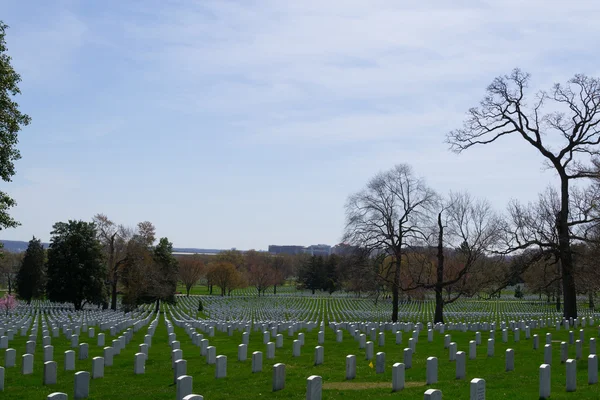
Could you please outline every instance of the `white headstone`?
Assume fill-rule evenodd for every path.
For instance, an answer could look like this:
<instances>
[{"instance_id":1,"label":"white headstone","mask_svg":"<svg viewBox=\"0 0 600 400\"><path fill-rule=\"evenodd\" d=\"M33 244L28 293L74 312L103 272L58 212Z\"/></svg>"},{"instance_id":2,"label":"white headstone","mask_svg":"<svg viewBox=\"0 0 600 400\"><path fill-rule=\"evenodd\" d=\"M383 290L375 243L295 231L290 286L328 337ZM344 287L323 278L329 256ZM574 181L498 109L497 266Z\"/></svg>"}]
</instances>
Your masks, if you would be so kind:
<instances>
[{"instance_id":1,"label":"white headstone","mask_svg":"<svg viewBox=\"0 0 600 400\"><path fill-rule=\"evenodd\" d=\"M75 373L74 388L74 399L83 399L88 397L89 395L90 373L86 371L80 371Z\"/></svg>"},{"instance_id":2,"label":"white headstone","mask_svg":"<svg viewBox=\"0 0 600 400\"><path fill-rule=\"evenodd\" d=\"M385 353L383 352L378 352L376 355L376 372L377 374L381 374L385 372Z\"/></svg>"},{"instance_id":3,"label":"white headstone","mask_svg":"<svg viewBox=\"0 0 600 400\"><path fill-rule=\"evenodd\" d=\"M505 370L508 371L513 371L514 369L514 350L510 348L506 350L505 355L506 353L505 366Z\"/></svg>"},{"instance_id":4,"label":"white headstone","mask_svg":"<svg viewBox=\"0 0 600 400\"><path fill-rule=\"evenodd\" d=\"M594 384L598 383L598 359L596 355L592 354L588 356L588 384Z\"/></svg>"},{"instance_id":5,"label":"white headstone","mask_svg":"<svg viewBox=\"0 0 600 400\"><path fill-rule=\"evenodd\" d=\"M45 363L44 361L43 380L43 384L46 385L52 385L57 383L57 363L54 361L46 361Z\"/></svg>"},{"instance_id":6,"label":"white headstone","mask_svg":"<svg viewBox=\"0 0 600 400\"><path fill-rule=\"evenodd\" d=\"M81 343L79 346L79 360L86 360L88 357L88 353L89 347L87 343Z\"/></svg>"},{"instance_id":7,"label":"white headstone","mask_svg":"<svg viewBox=\"0 0 600 400\"><path fill-rule=\"evenodd\" d=\"M212 365L214 365L216 362L216 347L212 346L208 346L207 349L207 356L206 361L207 359L207 364Z\"/></svg>"},{"instance_id":8,"label":"white headstone","mask_svg":"<svg viewBox=\"0 0 600 400\"><path fill-rule=\"evenodd\" d=\"M552 349L551 344L546 344L544 347L544 364L552 365Z\"/></svg>"},{"instance_id":9,"label":"white headstone","mask_svg":"<svg viewBox=\"0 0 600 400\"><path fill-rule=\"evenodd\" d=\"M429 389L425 391L424 396L424 400L442 400L442 393L440 390L436 389Z\"/></svg>"},{"instance_id":10,"label":"white headstone","mask_svg":"<svg viewBox=\"0 0 600 400\"><path fill-rule=\"evenodd\" d=\"M96 379L105 377L104 376L104 358L102 357L93 357L92 362L92 379Z\"/></svg>"},{"instance_id":11,"label":"white headstone","mask_svg":"<svg viewBox=\"0 0 600 400\"><path fill-rule=\"evenodd\" d=\"M225 378L227 375L227 357L224 355L220 355L216 357L216 361L215 378Z\"/></svg>"},{"instance_id":12,"label":"white headstone","mask_svg":"<svg viewBox=\"0 0 600 400\"><path fill-rule=\"evenodd\" d=\"M145 367L146 355L143 353L136 353L134 356L134 374L144 374L145 372Z\"/></svg>"},{"instance_id":13,"label":"white headstone","mask_svg":"<svg viewBox=\"0 0 600 400\"><path fill-rule=\"evenodd\" d=\"M285 364L279 363L278 363L273 366L273 392L278 391L284 389L285 385Z\"/></svg>"},{"instance_id":14,"label":"white headstone","mask_svg":"<svg viewBox=\"0 0 600 400\"><path fill-rule=\"evenodd\" d=\"M28 375L33 373L33 366L34 356L31 354L24 354L22 357L22 369L21 371L23 375Z\"/></svg>"},{"instance_id":15,"label":"white headstone","mask_svg":"<svg viewBox=\"0 0 600 400\"><path fill-rule=\"evenodd\" d=\"M427 358L426 367L426 384L429 384L428 385L437 383L438 377L438 359L435 357L429 357Z\"/></svg>"},{"instance_id":16,"label":"white headstone","mask_svg":"<svg viewBox=\"0 0 600 400\"><path fill-rule=\"evenodd\" d=\"M405 364L405 368L408 369L412 368L412 349L408 348L405 348L403 352L404 357L403 362Z\"/></svg>"},{"instance_id":17,"label":"white headstone","mask_svg":"<svg viewBox=\"0 0 600 400\"><path fill-rule=\"evenodd\" d=\"M485 400L485 380L483 379L476 378L471 380L470 385L470 400Z\"/></svg>"},{"instance_id":18,"label":"white headstone","mask_svg":"<svg viewBox=\"0 0 600 400\"><path fill-rule=\"evenodd\" d=\"M346 380L351 380L355 378L356 376L356 356L354 355L347 355L346 358Z\"/></svg>"},{"instance_id":19,"label":"white headstone","mask_svg":"<svg viewBox=\"0 0 600 400\"><path fill-rule=\"evenodd\" d=\"M178 378L187 374L187 361L183 359L180 359L175 361L173 372L173 377L174 375L173 381L176 385Z\"/></svg>"},{"instance_id":20,"label":"white headstone","mask_svg":"<svg viewBox=\"0 0 600 400\"><path fill-rule=\"evenodd\" d=\"M322 400L322 379L320 376L312 375L307 380L306 400Z\"/></svg>"},{"instance_id":21,"label":"white headstone","mask_svg":"<svg viewBox=\"0 0 600 400\"><path fill-rule=\"evenodd\" d=\"M45 345L43 349L43 361L45 362L49 361L53 361L53 353L54 347L51 345Z\"/></svg>"},{"instance_id":22,"label":"white headstone","mask_svg":"<svg viewBox=\"0 0 600 400\"><path fill-rule=\"evenodd\" d=\"M252 372L254 373L261 372L262 370L262 352L256 351L252 353Z\"/></svg>"},{"instance_id":23,"label":"white headstone","mask_svg":"<svg viewBox=\"0 0 600 400\"><path fill-rule=\"evenodd\" d=\"M373 342L369 341L367 342L366 343L366 349L365 353L366 355L366 360L372 360L374 355L374 347Z\"/></svg>"},{"instance_id":24,"label":"white headstone","mask_svg":"<svg viewBox=\"0 0 600 400\"><path fill-rule=\"evenodd\" d=\"M392 369L392 392L398 391L403 389L405 384L405 365L402 363L394 363Z\"/></svg>"},{"instance_id":25,"label":"white headstone","mask_svg":"<svg viewBox=\"0 0 600 400\"><path fill-rule=\"evenodd\" d=\"M572 392L576 391L576 360L572 359L568 359L566 362L566 391L568 392Z\"/></svg>"},{"instance_id":26,"label":"white headstone","mask_svg":"<svg viewBox=\"0 0 600 400\"><path fill-rule=\"evenodd\" d=\"M560 347L560 349L561 363L565 363L568 358L568 344L565 342L561 342Z\"/></svg>"},{"instance_id":27,"label":"white headstone","mask_svg":"<svg viewBox=\"0 0 600 400\"><path fill-rule=\"evenodd\" d=\"M247 344L242 344L238 345L238 361L246 361L247 357Z\"/></svg>"},{"instance_id":28,"label":"white headstone","mask_svg":"<svg viewBox=\"0 0 600 400\"><path fill-rule=\"evenodd\" d=\"M551 366L548 364L542 364L539 369L539 399L547 399L550 397L551 389Z\"/></svg>"},{"instance_id":29,"label":"white headstone","mask_svg":"<svg viewBox=\"0 0 600 400\"><path fill-rule=\"evenodd\" d=\"M470 341L469 342L469 359L476 359L477 355L476 342L472 340Z\"/></svg>"},{"instance_id":30,"label":"white headstone","mask_svg":"<svg viewBox=\"0 0 600 400\"><path fill-rule=\"evenodd\" d=\"M105 334L103 333L99 333L97 336L97 346L100 347L104 347L105 345Z\"/></svg>"},{"instance_id":31,"label":"white headstone","mask_svg":"<svg viewBox=\"0 0 600 400\"><path fill-rule=\"evenodd\" d=\"M314 359L315 357L314 365L319 365L323 364L324 360L324 350L323 346L316 346L315 348L315 352Z\"/></svg>"},{"instance_id":32,"label":"white headstone","mask_svg":"<svg viewBox=\"0 0 600 400\"><path fill-rule=\"evenodd\" d=\"M15 366L16 360L16 350L11 348L7 348L5 352L5 367L7 368L11 368Z\"/></svg>"},{"instance_id":33,"label":"white headstone","mask_svg":"<svg viewBox=\"0 0 600 400\"><path fill-rule=\"evenodd\" d=\"M456 376L455 374L456 379L465 379L466 375L466 354L462 351L460 351L456 353Z\"/></svg>"},{"instance_id":34,"label":"white headstone","mask_svg":"<svg viewBox=\"0 0 600 400\"><path fill-rule=\"evenodd\" d=\"M176 385L176 396L177 400L184 400L188 396L192 394L193 388L193 380L192 376L187 375L183 375L177 378Z\"/></svg>"},{"instance_id":35,"label":"white headstone","mask_svg":"<svg viewBox=\"0 0 600 400\"><path fill-rule=\"evenodd\" d=\"M451 361L455 361L456 359L457 344L455 342L451 342L448 347L449 349L449 360Z\"/></svg>"}]
</instances>

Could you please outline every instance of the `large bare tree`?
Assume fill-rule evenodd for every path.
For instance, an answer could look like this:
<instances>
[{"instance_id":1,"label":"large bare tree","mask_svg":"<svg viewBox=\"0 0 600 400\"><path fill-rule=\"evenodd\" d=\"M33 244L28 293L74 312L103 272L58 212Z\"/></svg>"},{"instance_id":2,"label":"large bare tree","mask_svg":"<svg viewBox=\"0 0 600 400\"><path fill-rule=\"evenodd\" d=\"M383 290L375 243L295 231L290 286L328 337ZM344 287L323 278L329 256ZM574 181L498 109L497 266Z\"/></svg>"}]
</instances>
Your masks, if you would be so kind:
<instances>
[{"instance_id":1,"label":"large bare tree","mask_svg":"<svg viewBox=\"0 0 600 400\"><path fill-rule=\"evenodd\" d=\"M107 262L107 269L108 283L111 289L111 309L116 311L119 279L119 275L128 255L128 247L130 242L134 237L144 245L148 247L152 245L155 241L155 227L151 222L147 221L141 222L137 224L137 229L129 228L122 225L118 225L105 215L100 213L93 216L93 221L96 226L98 238L102 245L104 254Z\"/></svg>"},{"instance_id":2,"label":"large bare tree","mask_svg":"<svg viewBox=\"0 0 600 400\"><path fill-rule=\"evenodd\" d=\"M547 165L557 173L560 183L560 207L555 217L558 240L564 299L564 318L577 318L576 290L573 272L573 263L571 245L572 240L569 202L570 186L573 180L592 177L596 174L589 164L590 159L599 155L600 133L600 80L582 75L576 75L564 85L555 84L549 92L543 91L528 97L529 75L516 68L511 74L497 78L488 86L486 95L478 107L471 108L462 128L450 132L446 137L453 151L461 152L475 145L492 143L505 136L517 136L536 150L544 159Z\"/></svg>"},{"instance_id":3,"label":"large bare tree","mask_svg":"<svg viewBox=\"0 0 600 400\"><path fill-rule=\"evenodd\" d=\"M401 284L401 266L407 250L411 245L424 240L431 208L434 204L437 196L434 191L427 186L423 180L415 176L410 166L406 164L398 164L388 171L380 173L370 180L365 189L349 197L346 204L346 222L344 241L363 249L372 255L385 255L389 264L380 270L379 277L392 291L392 321L398 321L399 295Z\"/></svg>"},{"instance_id":4,"label":"large bare tree","mask_svg":"<svg viewBox=\"0 0 600 400\"><path fill-rule=\"evenodd\" d=\"M474 295L481 282L473 278L478 275L477 268L482 269L491 261L486 258L495 250L501 236L501 227L500 218L492 209L489 203L484 200L477 200L467 193L456 192L450 194L446 200L441 200L438 204L434 234L430 236L435 243L435 266L431 274L422 273L423 263L419 263L415 266L409 266L408 271L412 272L410 281L415 288L421 287L435 291L436 303L434 321L444 323L443 312L444 305L454 302L464 295ZM446 298L442 295L447 292Z\"/></svg>"}]
</instances>

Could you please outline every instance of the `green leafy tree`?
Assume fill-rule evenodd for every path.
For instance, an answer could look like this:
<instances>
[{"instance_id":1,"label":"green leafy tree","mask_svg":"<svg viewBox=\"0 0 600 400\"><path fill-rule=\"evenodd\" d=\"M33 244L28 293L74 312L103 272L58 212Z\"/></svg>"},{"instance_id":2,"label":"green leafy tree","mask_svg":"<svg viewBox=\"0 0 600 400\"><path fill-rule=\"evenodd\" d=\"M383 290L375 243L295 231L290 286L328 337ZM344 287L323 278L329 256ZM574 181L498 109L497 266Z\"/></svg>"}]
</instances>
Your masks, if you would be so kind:
<instances>
[{"instance_id":1,"label":"green leafy tree","mask_svg":"<svg viewBox=\"0 0 600 400\"><path fill-rule=\"evenodd\" d=\"M67 223L61 222L54 224L50 246L48 250L47 273L47 281L46 290L49 300L53 301L73 303L76 310L80 310L87 303L99 305L106 301L107 293L105 286L106 274L106 268L103 258L102 247L97 238L95 224L82 221L69 220Z\"/></svg>"},{"instance_id":2,"label":"green leafy tree","mask_svg":"<svg viewBox=\"0 0 600 400\"><path fill-rule=\"evenodd\" d=\"M18 142L18 133L22 128L30 123L30 117L20 112L18 104L12 98L21 93L18 84L21 80L20 76L13 68L11 64L11 58L7 53L7 48L5 38L6 30L9 26L0 21L0 144L0 178L6 182L11 182L11 177L15 174L14 161L20 159L20 153L16 146ZM20 224L12 218L8 213L8 209L17 204L9 195L4 192L0 191L0 230L12 227L16 227Z\"/></svg>"},{"instance_id":3,"label":"green leafy tree","mask_svg":"<svg viewBox=\"0 0 600 400\"><path fill-rule=\"evenodd\" d=\"M44 292L45 276L45 251L40 240L34 237L29 243L16 277L16 291L18 296L29 304L33 298L38 298L42 296Z\"/></svg>"},{"instance_id":4,"label":"green leafy tree","mask_svg":"<svg viewBox=\"0 0 600 400\"><path fill-rule=\"evenodd\" d=\"M160 293L156 295L157 300L165 301L170 303L174 303L178 280L178 261L173 255L173 245L166 237L160 239L158 244L154 249L154 259L159 271L158 282L162 289Z\"/></svg>"},{"instance_id":5,"label":"green leafy tree","mask_svg":"<svg viewBox=\"0 0 600 400\"><path fill-rule=\"evenodd\" d=\"M520 285L517 285L515 289L514 297L520 299L524 297L524 295Z\"/></svg>"},{"instance_id":6,"label":"green leafy tree","mask_svg":"<svg viewBox=\"0 0 600 400\"><path fill-rule=\"evenodd\" d=\"M306 258L301 265L298 276L298 283L300 288L311 290L312 294L315 294L315 291L324 287L324 283L326 279L326 272L323 257L314 255L309 258Z\"/></svg>"},{"instance_id":7,"label":"green leafy tree","mask_svg":"<svg viewBox=\"0 0 600 400\"><path fill-rule=\"evenodd\" d=\"M339 271L340 257L334 255L330 255L325 262L325 280L322 289L326 291L330 294L340 289L341 285Z\"/></svg>"}]
</instances>

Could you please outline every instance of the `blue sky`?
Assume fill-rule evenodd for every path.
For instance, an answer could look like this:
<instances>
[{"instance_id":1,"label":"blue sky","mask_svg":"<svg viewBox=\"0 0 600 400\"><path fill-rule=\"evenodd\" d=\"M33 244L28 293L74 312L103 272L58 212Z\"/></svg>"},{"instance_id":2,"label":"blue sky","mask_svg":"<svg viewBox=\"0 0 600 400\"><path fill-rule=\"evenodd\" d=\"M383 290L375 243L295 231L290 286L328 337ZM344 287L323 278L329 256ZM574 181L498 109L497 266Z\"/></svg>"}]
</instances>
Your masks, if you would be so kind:
<instances>
[{"instance_id":1,"label":"blue sky","mask_svg":"<svg viewBox=\"0 0 600 400\"><path fill-rule=\"evenodd\" d=\"M266 249L269 244L339 243L344 225L344 204L348 195L362 188L371 176L398 163L409 163L436 191L465 190L487 199L501 212L510 199L533 200L553 179L534 150L510 139L458 155L449 152L444 140L447 131L459 127L468 108L477 105L490 81L517 66L533 74L532 90L567 80L577 72L599 77L600 61L596 52L600 29L600 2L589 0L566 4L556 0L451 1L341 0L265 1L156 0L122 1L3 0L1 17L9 26L7 40L13 64L22 77L20 108L32 117L32 124L22 131L19 146L22 153L13 182L2 187L19 202L13 213L23 226L0 232L1 239L28 240L34 235L48 241L52 223L69 219L89 219L101 211L118 223L131 226L145 219L155 223L158 236L166 236L179 247Z\"/></svg>"}]
</instances>

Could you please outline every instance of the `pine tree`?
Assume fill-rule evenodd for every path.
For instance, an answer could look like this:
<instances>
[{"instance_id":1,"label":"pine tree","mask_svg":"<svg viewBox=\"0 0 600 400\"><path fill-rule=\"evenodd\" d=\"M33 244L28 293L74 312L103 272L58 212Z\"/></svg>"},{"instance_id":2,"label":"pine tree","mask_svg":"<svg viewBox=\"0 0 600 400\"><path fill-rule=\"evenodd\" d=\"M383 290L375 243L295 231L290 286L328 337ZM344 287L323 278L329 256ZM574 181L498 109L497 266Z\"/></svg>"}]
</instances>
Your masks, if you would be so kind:
<instances>
[{"instance_id":1,"label":"pine tree","mask_svg":"<svg viewBox=\"0 0 600 400\"><path fill-rule=\"evenodd\" d=\"M42 296L44 292L45 276L44 266L45 260L45 251L40 240L34 237L29 243L19 270L16 277L16 291L18 296L29 304L33 298L38 298Z\"/></svg>"}]
</instances>

